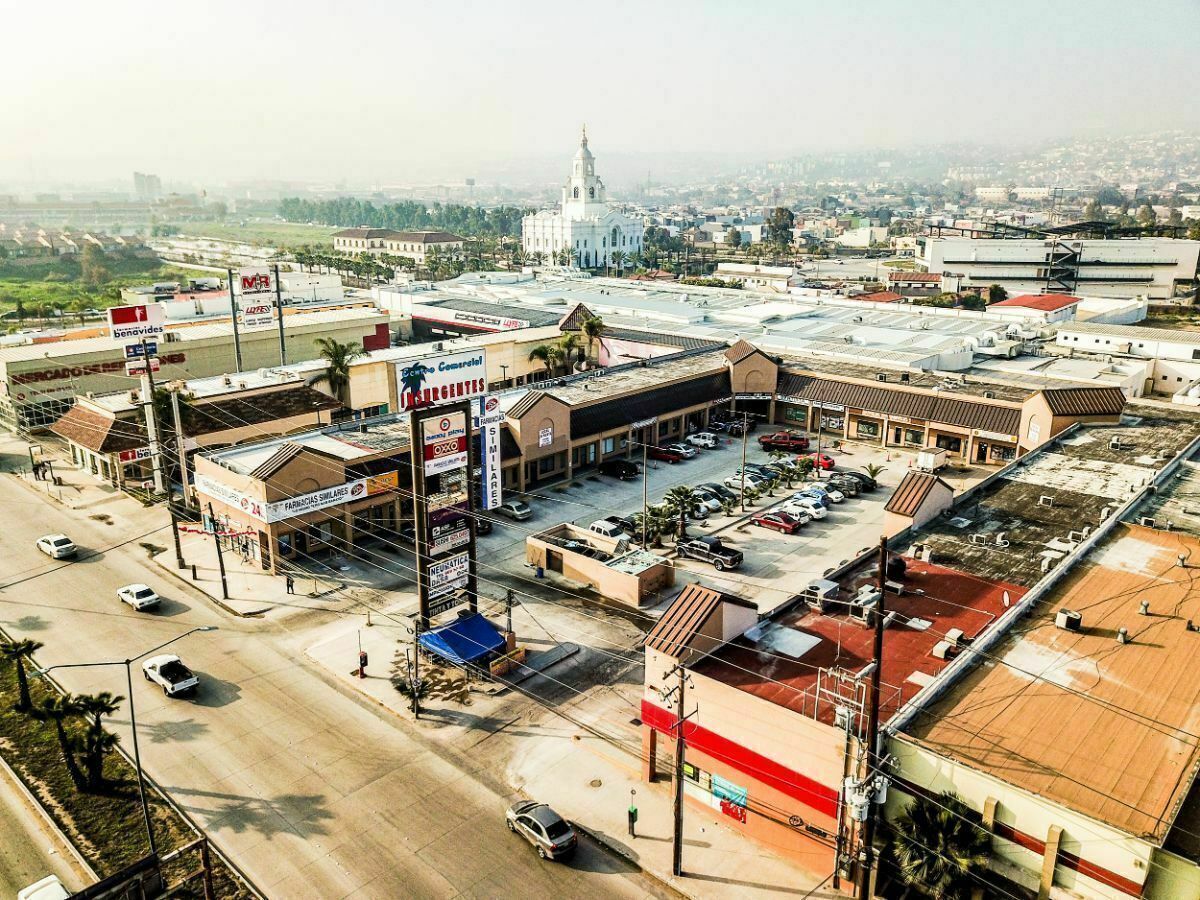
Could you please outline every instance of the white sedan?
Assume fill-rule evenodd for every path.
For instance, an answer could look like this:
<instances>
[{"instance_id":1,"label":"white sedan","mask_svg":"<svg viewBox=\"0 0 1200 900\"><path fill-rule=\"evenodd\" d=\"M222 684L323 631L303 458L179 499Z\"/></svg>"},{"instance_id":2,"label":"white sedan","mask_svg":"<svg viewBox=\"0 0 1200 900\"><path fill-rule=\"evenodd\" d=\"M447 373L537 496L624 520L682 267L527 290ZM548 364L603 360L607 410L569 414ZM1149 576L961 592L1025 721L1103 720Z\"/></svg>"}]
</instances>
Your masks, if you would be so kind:
<instances>
[{"instance_id":1,"label":"white sedan","mask_svg":"<svg viewBox=\"0 0 1200 900\"><path fill-rule=\"evenodd\" d=\"M144 584L130 584L117 589L117 595L120 600L138 611L155 607L160 603L161 599L154 590Z\"/></svg>"},{"instance_id":2,"label":"white sedan","mask_svg":"<svg viewBox=\"0 0 1200 900\"><path fill-rule=\"evenodd\" d=\"M828 482L818 481L805 483L804 487L808 489L816 488L823 492L833 504L841 503L846 499L843 493Z\"/></svg>"},{"instance_id":3,"label":"white sedan","mask_svg":"<svg viewBox=\"0 0 1200 900\"><path fill-rule=\"evenodd\" d=\"M818 500L807 497L794 497L780 509L794 515L804 514L813 519L824 519L827 515L827 510Z\"/></svg>"},{"instance_id":4,"label":"white sedan","mask_svg":"<svg viewBox=\"0 0 1200 900\"><path fill-rule=\"evenodd\" d=\"M36 543L37 548L54 559L61 559L75 556L77 552L77 547L69 538L62 534L53 534L40 537Z\"/></svg>"}]
</instances>

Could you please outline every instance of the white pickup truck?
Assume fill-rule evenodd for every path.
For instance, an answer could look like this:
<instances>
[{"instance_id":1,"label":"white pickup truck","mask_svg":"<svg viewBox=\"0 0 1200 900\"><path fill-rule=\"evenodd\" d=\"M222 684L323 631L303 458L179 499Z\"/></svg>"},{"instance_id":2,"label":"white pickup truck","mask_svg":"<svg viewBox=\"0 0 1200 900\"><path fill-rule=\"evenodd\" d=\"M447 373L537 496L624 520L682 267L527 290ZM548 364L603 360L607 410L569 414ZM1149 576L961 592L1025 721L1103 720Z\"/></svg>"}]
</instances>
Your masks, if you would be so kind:
<instances>
[{"instance_id":1,"label":"white pickup truck","mask_svg":"<svg viewBox=\"0 0 1200 900\"><path fill-rule=\"evenodd\" d=\"M142 666L144 675L147 680L160 685L167 696L181 695L195 690L199 683L198 677L184 665L177 655L160 655L145 660Z\"/></svg>"}]
</instances>

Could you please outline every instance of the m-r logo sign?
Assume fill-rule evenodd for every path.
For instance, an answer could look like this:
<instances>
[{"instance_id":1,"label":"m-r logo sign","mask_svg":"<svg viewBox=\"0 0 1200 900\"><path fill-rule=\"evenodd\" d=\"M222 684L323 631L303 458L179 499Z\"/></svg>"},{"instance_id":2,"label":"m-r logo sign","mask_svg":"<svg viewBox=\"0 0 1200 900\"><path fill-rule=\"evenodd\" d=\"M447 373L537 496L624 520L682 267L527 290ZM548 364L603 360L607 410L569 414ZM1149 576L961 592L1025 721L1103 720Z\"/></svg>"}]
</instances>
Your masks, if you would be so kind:
<instances>
[{"instance_id":1,"label":"m-r logo sign","mask_svg":"<svg viewBox=\"0 0 1200 900\"><path fill-rule=\"evenodd\" d=\"M242 293L255 293L270 290L270 275L260 273L248 276L245 275L241 276L241 283Z\"/></svg>"}]
</instances>

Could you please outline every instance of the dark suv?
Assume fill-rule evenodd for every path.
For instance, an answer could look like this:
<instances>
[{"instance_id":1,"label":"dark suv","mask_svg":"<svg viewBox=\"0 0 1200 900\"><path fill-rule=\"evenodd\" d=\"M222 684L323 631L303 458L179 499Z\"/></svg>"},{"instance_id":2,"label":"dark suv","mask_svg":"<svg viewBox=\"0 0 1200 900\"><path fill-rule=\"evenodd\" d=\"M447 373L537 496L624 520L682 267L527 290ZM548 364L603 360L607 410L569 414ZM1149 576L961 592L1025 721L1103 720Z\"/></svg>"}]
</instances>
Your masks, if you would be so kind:
<instances>
[{"instance_id":1,"label":"dark suv","mask_svg":"<svg viewBox=\"0 0 1200 900\"><path fill-rule=\"evenodd\" d=\"M719 537L711 536L699 536L678 543L677 548L679 556L710 562L719 572L728 569L735 569L740 566L743 560L743 555L740 551L724 546Z\"/></svg>"}]
</instances>

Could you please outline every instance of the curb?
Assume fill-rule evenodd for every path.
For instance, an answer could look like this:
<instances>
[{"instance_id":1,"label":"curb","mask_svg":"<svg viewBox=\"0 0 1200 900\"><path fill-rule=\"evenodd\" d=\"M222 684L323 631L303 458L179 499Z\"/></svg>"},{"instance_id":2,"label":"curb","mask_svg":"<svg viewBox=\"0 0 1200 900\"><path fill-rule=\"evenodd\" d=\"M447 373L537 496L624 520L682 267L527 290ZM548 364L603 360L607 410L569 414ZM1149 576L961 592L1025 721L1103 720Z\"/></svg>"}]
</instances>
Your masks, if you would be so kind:
<instances>
[{"instance_id":1,"label":"curb","mask_svg":"<svg viewBox=\"0 0 1200 900\"><path fill-rule=\"evenodd\" d=\"M171 567L158 563L156 557L160 554L148 557L149 561L180 583L199 593L219 608L229 614L239 618L257 618L267 612L274 607L266 607L260 610L256 610L246 613L239 612L223 601L213 596L199 587L193 582Z\"/></svg>"},{"instance_id":2,"label":"curb","mask_svg":"<svg viewBox=\"0 0 1200 900\"><path fill-rule=\"evenodd\" d=\"M94 883L100 881L100 877L65 834L25 783L2 757L0 757L0 769L17 788L23 798L37 813L43 822L68 850L75 862Z\"/></svg>"},{"instance_id":3,"label":"curb","mask_svg":"<svg viewBox=\"0 0 1200 900\"><path fill-rule=\"evenodd\" d=\"M588 827L571 819L571 826L585 835L606 851L625 860L635 867L642 873L678 897L691 898L691 894L686 893L670 880L645 867L641 863L615 844Z\"/></svg>"}]
</instances>

